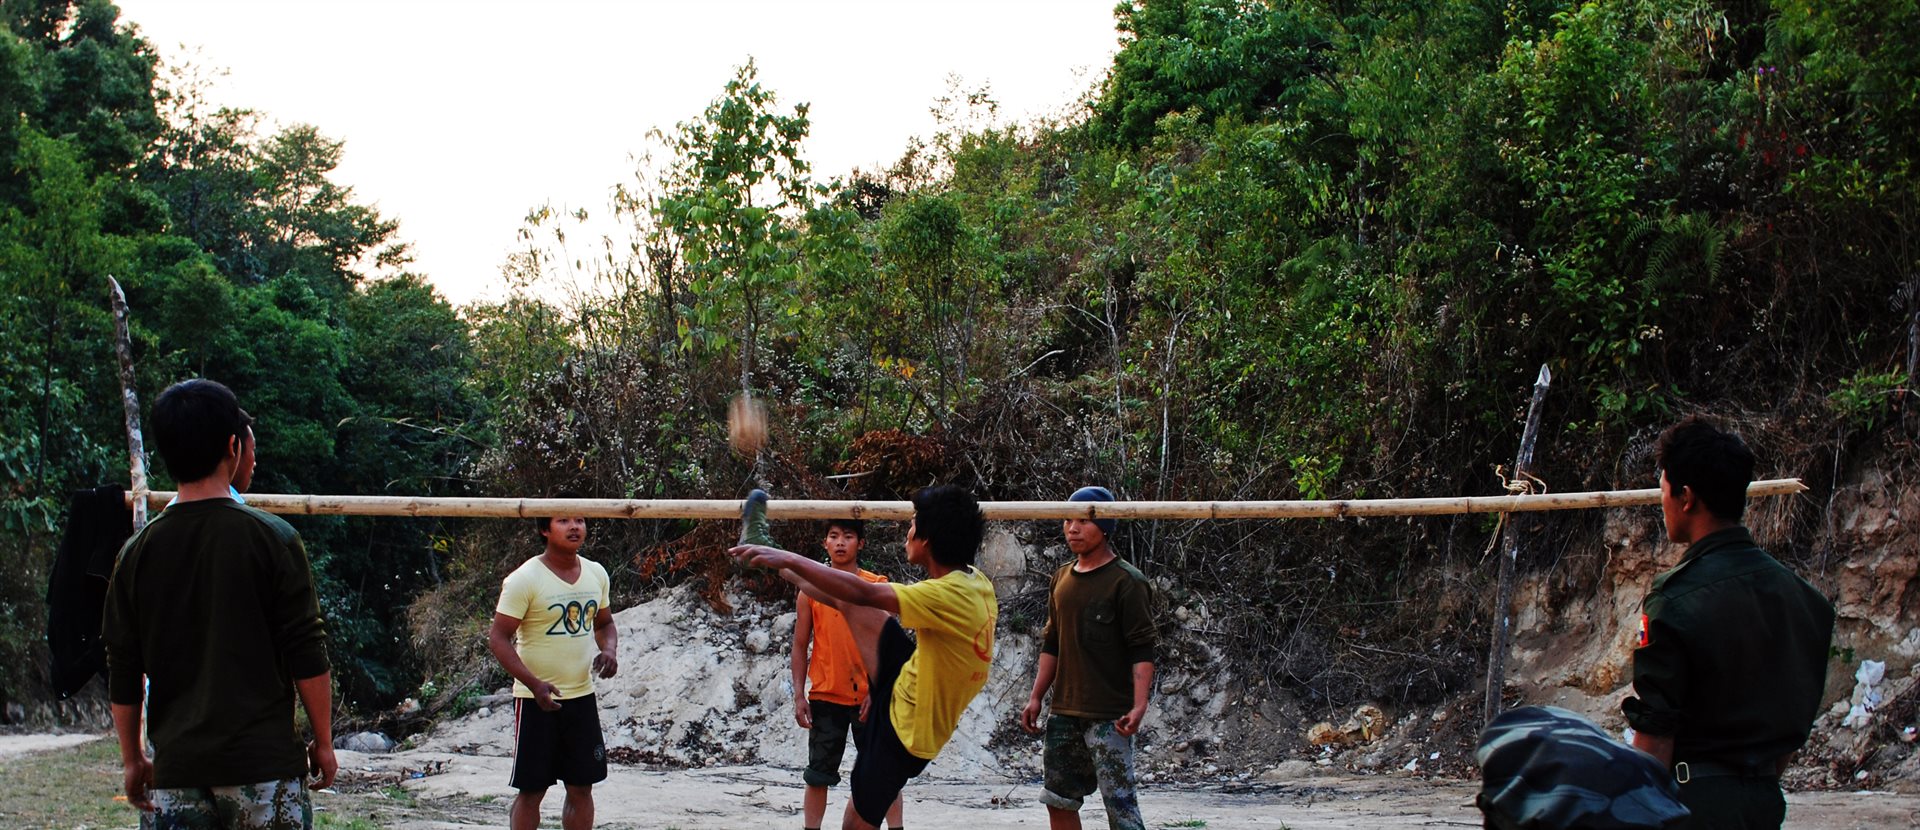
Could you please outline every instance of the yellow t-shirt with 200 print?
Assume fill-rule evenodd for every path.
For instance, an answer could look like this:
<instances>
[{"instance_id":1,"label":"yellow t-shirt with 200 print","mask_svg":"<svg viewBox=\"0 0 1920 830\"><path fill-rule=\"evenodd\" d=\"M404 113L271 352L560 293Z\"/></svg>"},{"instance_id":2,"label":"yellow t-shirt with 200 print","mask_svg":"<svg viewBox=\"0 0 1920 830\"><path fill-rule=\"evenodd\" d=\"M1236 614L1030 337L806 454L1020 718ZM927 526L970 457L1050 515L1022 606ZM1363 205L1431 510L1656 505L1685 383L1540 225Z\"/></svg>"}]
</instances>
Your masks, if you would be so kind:
<instances>
[{"instance_id":1,"label":"yellow t-shirt with 200 print","mask_svg":"<svg viewBox=\"0 0 1920 830\"><path fill-rule=\"evenodd\" d=\"M535 677L555 684L559 700L592 695L591 663L599 651L592 629L598 613L609 605L609 579L602 565L581 557L579 578L571 584L559 578L536 555L504 578L496 612L521 620L516 636L516 651ZM513 690L515 697L534 698L532 690L515 679Z\"/></svg>"}]
</instances>

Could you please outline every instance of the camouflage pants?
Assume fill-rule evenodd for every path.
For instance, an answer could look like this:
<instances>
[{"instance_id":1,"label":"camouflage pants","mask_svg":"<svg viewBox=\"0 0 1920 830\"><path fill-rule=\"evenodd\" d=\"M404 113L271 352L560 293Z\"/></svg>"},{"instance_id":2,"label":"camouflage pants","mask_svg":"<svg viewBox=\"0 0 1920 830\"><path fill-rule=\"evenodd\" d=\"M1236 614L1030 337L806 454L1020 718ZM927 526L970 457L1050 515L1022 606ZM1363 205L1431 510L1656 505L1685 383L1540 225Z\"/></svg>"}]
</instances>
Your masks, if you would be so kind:
<instances>
[{"instance_id":1,"label":"camouflage pants","mask_svg":"<svg viewBox=\"0 0 1920 830\"><path fill-rule=\"evenodd\" d=\"M303 781L295 778L247 785L214 787L155 789L150 794L156 810L141 813L141 830L311 830L313 822L309 796Z\"/></svg>"},{"instance_id":2,"label":"camouflage pants","mask_svg":"<svg viewBox=\"0 0 1920 830\"><path fill-rule=\"evenodd\" d=\"M1132 738L1118 733L1112 720L1094 720L1054 714L1048 718L1044 751L1045 787L1039 800L1050 808L1078 812L1086 796L1098 789L1101 793L1111 830L1145 830L1136 795Z\"/></svg>"}]
</instances>

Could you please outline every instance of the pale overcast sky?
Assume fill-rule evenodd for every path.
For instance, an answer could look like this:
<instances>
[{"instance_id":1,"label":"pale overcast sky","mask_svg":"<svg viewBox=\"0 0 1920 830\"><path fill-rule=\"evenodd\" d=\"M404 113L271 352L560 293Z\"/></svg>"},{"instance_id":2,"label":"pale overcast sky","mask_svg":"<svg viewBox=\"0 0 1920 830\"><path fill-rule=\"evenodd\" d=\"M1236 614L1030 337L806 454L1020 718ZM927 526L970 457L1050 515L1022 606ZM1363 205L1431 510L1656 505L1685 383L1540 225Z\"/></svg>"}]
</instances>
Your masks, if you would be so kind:
<instances>
[{"instance_id":1,"label":"pale overcast sky","mask_svg":"<svg viewBox=\"0 0 1920 830\"><path fill-rule=\"evenodd\" d=\"M778 92L782 111L808 101L814 130L803 150L821 179L893 162L911 136L934 132L929 108L957 74L969 89L989 83L1006 121L1062 111L1104 72L1117 46L1110 0L982 0L964 3L898 2L519 0L117 0L124 21L135 23L169 63L182 59L230 72L215 86L215 103L260 110L277 124L309 123L347 145L336 179L400 224L400 235L414 245L415 266L456 303L501 296L500 266L528 209L545 202L603 213L611 186L629 180L647 131L691 119L719 94L735 67L754 57L762 83Z\"/></svg>"}]
</instances>

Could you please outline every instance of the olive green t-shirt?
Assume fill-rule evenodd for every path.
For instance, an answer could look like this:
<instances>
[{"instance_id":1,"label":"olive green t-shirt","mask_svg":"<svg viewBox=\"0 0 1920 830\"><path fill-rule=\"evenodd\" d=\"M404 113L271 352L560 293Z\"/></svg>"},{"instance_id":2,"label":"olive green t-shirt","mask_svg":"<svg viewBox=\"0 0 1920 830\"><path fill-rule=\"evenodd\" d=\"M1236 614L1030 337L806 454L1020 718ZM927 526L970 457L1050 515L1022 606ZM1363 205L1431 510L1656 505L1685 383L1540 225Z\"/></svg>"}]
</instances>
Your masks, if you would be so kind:
<instances>
[{"instance_id":1,"label":"olive green t-shirt","mask_svg":"<svg viewBox=\"0 0 1920 830\"><path fill-rule=\"evenodd\" d=\"M161 788L230 786L301 777L308 771L304 743L295 733L295 681L329 672L325 633L307 557L297 533L282 519L224 498L179 503L169 507L124 545L110 580L101 629L109 664L109 698L114 704L137 705L146 698L149 736L154 748L154 786Z\"/></svg>"},{"instance_id":2,"label":"olive green t-shirt","mask_svg":"<svg viewBox=\"0 0 1920 830\"><path fill-rule=\"evenodd\" d=\"M1151 586L1142 573L1126 561L1117 558L1087 573L1076 572L1071 561L1055 573L1048 605L1048 619L1043 635L1042 652L1057 657L1050 709L1055 714L1101 720L1118 719L1133 707L1132 665L1154 660L1156 630L1151 605Z\"/></svg>"}]
</instances>

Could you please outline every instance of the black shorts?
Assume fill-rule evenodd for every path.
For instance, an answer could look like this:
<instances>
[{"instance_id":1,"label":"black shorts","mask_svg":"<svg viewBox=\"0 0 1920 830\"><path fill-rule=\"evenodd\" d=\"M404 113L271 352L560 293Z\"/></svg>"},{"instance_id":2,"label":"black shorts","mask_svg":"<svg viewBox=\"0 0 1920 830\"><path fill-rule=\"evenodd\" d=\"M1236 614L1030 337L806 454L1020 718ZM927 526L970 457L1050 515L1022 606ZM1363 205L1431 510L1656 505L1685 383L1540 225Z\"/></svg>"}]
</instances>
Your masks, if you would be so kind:
<instances>
[{"instance_id":1,"label":"black shorts","mask_svg":"<svg viewBox=\"0 0 1920 830\"><path fill-rule=\"evenodd\" d=\"M841 781L840 769L849 733L859 728L858 706L809 700L812 724L809 736L809 760L802 779L807 786L830 787Z\"/></svg>"},{"instance_id":2,"label":"black shorts","mask_svg":"<svg viewBox=\"0 0 1920 830\"><path fill-rule=\"evenodd\" d=\"M872 700L867 720L856 732L857 755L851 778L851 802L857 814L869 825L881 826L889 808L902 791L907 781L923 771L931 761L913 755L905 748L892 724L890 710L894 685L904 665L917 648L896 619L890 618L881 631L877 652L880 668L869 692Z\"/></svg>"},{"instance_id":3,"label":"black shorts","mask_svg":"<svg viewBox=\"0 0 1920 830\"><path fill-rule=\"evenodd\" d=\"M570 786L588 786L607 778L606 753L594 694L583 697L561 700L559 711L545 711L531 698L515 698L515 747L510 786L518 790L544 790L558 781Z\"/></svg>"}]
</instances>

